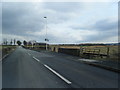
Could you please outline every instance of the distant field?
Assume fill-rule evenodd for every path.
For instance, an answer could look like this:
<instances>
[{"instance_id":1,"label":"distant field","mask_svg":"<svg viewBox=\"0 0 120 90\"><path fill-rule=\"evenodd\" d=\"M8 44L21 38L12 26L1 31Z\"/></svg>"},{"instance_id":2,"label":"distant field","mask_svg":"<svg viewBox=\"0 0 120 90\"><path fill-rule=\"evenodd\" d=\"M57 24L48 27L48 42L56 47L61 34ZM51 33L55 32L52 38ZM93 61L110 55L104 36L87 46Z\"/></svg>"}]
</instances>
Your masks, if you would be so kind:
<instances>
[{"instance_id":1,"label":"distant field","mask_svg":"<svg viewBox=\"0 0 120 90\"><path fill-rule=\"evenodd\" d=\"M2 48L2 46L0 46L0 51Z\"/></svg>"},{"instance_id":2,"label":"distant field","mask_svg":"<svg viewBox=\"0 0 120 90\"><path fill-rule=\"evenodd\" d=\"M36 45L34 46L30 45L28 46L24 46L27 47L45 47L45 45Z\"/></svg>"}]
</instances>

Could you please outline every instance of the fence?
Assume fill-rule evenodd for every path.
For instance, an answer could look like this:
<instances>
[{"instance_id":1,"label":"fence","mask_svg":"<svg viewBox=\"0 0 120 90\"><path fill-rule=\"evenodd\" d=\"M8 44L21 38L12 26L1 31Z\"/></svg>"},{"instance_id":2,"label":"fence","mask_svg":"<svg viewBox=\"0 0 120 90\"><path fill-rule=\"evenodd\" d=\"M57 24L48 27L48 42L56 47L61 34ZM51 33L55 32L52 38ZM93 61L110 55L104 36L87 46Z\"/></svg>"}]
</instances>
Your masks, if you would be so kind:
<instances>
[{"instance_id":1,"label":"fence","mask_svg":"<svg viewBox=\"0 0 120 90\"><path fill-rule=\"evenodd\" d=\"M75 47L75 48L71 46L65 47L58 45L59 46L55 45L57 46L53 45L50 45L48 48L49 52L50 51L56 52L63 53L71 55L78 56L85 58L108 58L117 59L118 57L118 52L117 49L118 51L118 46L83 46ZM30 48L33 49L37 51L41 50L45 50L45 45L44 47L38 46L40 47L26 47L30 49Z\"/></svg>"},{"instance_id":2,"label":"fence","mask_svg":"<svg viewBox=\"0 0 120 90\"><path fill-rule=\"evenodd\" d=\"M102 58L106 57L104 58L109 57L109 47L104 48L105 50L103 54L101 50L103 49L99 48L82 48L78 49L68 48L58 48L59 47L55 48L54 46L55 52L57 48L58 49L58 52L67 54L71 55L78 56L85 58L98 58L98 57ZM53 51L54 51L54 50L53 49Z\"/></svg>"},{"instance_id":3,"label":"fence","mask_svg":"<svg viewBox=\"0 0 120 90\"><path fill-rule=\"evenodd\" d=\"M74 49L68 48L70 49L66 48L60 48L59 47L58 52L68 54L76 56L80 56L79 55L80 50L78 49Z\"/></svg>"}]
</instances>

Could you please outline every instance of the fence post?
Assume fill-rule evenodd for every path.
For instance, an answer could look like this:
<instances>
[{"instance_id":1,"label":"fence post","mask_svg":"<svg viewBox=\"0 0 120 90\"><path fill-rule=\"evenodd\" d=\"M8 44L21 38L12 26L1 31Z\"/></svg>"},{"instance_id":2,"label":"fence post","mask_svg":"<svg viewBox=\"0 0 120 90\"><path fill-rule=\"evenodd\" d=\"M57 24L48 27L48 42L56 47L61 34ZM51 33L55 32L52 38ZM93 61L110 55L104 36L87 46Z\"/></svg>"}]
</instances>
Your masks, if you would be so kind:
<instances>
[{"instance_id":1,"label":"fence post","mask_svg":"<svg viewBox=\"0 0 120 90\"><path fill-rule=\"evenodd\" d=\"M81 56L81 48L83 47L80 47L79 52L79 56Z\"/></svg>"},{"instance_id":2,"label":"fence post","mask_svg":"<svg viewBox=\"0 0 120 90\"><path fill-rule=\"evenodd\" d=\"M107 48L107 56L109 59L109 45Z\"/></svg>"}]
</instances>

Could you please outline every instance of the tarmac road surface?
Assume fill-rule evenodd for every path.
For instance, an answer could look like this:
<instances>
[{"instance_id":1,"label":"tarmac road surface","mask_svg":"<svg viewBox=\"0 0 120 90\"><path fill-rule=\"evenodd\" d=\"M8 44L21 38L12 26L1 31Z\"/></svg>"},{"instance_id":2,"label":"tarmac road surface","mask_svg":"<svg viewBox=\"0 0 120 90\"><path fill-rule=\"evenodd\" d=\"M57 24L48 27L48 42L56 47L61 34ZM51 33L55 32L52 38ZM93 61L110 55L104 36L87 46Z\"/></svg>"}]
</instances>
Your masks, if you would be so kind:
<instances>
[{"instance_id":1,"label":"tarmac road surface","mask_svg":"<svg viewBox=\"0 0 120 90\"><path fill-rule=\"evenodd\" d=\"M7 58L3 59L2 64L2 88L118 88L118 73L117 73L100 68L88 65L81 62L77 61L77 58L72 58L72 56L59 53L50 52L48 51L44 51L38 52L22 48L23 47L18 47L14 52L10 54Z\"/></svg>"}]
</instances>

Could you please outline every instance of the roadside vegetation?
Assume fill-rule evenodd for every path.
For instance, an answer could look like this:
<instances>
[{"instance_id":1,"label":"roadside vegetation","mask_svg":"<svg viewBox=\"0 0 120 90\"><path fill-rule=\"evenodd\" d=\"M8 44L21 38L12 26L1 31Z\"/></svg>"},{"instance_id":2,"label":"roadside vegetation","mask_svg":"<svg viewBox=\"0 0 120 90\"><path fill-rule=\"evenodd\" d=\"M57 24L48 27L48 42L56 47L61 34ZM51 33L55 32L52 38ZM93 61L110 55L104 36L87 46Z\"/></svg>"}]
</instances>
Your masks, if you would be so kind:
<instances>
[{"instance_id":1,"label":"roadside vegetation","mask_svg":"<svg viewBox=\"0 0 120 90\"><path fill-rule=\"evenodd\" d=\"M118 46L120 45L49 45L48 48L49 51L57 52L69 54L73 55L72 54L73 52L75 56L79 56L83 58L91 59L100 60L113 60L118 61L119 53L120 55L118 48L119 50ZM32 49L37 51L44 50L45 50L45 45L24 45L25 49L26 48ZM62 49L64 50L61 50L61 52L60 51L60 49Z\"/></svg>"},{"instance_id":2,"label":"roadside vegetation","mask_svg":"<svg viewBox=\"0 0 120 90\"><path fill-rule=\"evenodd\" d=\"M119 48L118 48L120 44L120 43L106 44L101 44L103 43L99 44L87 43L85 44L55 44L57 45L53 44L47 44L47 49L50 51L61 53L69 54L71 55L78 56L82 58L90 59L101 60L111 60L118 61L119 56L120 52L119 54ZM14 40L16 39L12 40L12 38L10 42L9 41L9 46L7 40L4 40L2 47L0 47L0 50L2 50L2 56L3 56L8 53L15 49L17 46L21 46L21 45L25 48L35 50L37 51L46 50L46 43L39 43L34 40L28 42L24 40L22 43L20 40Z\"/></svg>"},{"instance_id":3,"label":"roadside vegetation","mask_svg":"<svg viewBox=\"0 0 120 90\"><path fill-rule=\"evenodd\" d=\"M12 52L16 49L16 47L21 45L22 43L20 40L12 39L9 41L7 39L3 39L3 42L1 46L0 44L0 50L1 54L0 58L4 57L6 55Z\"/></svg>"},{"instance_id":4,"label":"roadside vegetation","mask_svg":"<svg viewBox=\"0 0 120 90\"><path fill-rule=\"evenodd\" d=\"M7 54L12 53L10 52L14 51L17 46L15 45L2 45L0 50L2 50L2 57L3 57Z\"/></svg>"}]
</instances>

